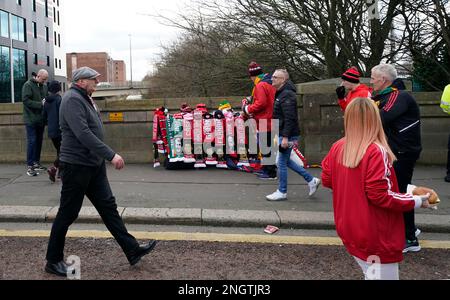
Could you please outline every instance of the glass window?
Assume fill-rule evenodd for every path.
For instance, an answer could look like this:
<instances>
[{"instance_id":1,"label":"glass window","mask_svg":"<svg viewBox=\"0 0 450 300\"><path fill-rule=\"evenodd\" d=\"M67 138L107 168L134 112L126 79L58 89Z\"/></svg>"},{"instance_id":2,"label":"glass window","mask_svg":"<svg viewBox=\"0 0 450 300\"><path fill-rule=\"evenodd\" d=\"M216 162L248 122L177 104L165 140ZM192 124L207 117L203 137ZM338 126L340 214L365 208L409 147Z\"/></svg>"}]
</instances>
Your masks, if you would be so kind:
<instances>
[{"instance_id":1,"label":"glass window","mask_svg":"<svg viewBox=\"0 0 450 300\"><path fill-rule=\"evenodd\" d=\"M47 56L47 66L50 66L50 56Z\"/></svg>"},{"instance_id":2,"label":"glass window","mask_svg":"<svg viewBox=\"0 0 450 300\"><path fill-rule=\"evenodd\" d=\"M4 11L0 10L0 36L4 37L9 38L9 20L8 13Z\"/></svg>"},{"instance_id":3,"label":"glass window","mask_svg":"<svg viewBox=\"0 0 450 300\"><path fill-rule=\"evenodd\" d=\"M21 5L21 3L22 5L21 0L16 0L16 4L19 5Z\"/></svg>"},{"instance_id":4,"label":"glass window","mask_svg":"<svg viewBox=\"0 0 450 300\"><path fill-rule=\"evenodd\" d=\"M32 22L32 26L33 36L36 40L37 37L37 26L36 22Z\"/></svg>"},{"instance_id":5,"label":"glass window","mask_svg":"<svg viewBox=\"0 0 450 300\"><path fill-rule=\"evenodd\" d=\"M22 88L25 83L27 80L27 73L26 52L25 50L17 49L13 49L13 58L14 80L15 102L21 102L22 100Z\"/></svg>"},{"instance_id":6,"label":"glass window","mask_svg":"<svg viewBox=\"0 0 450 300\"><path fill-rule=\"evenodd\" d=\"M45 0L45 16L48 17L49 16L48 9L49 11L48 0Z\"/></svg>"},{"instance_id":7,"label":"glass window","mask_svg":"<svg viewBox=\"0 0 450 300\"><path fill-rule=\"evenodd\" d=\"M36 12L36 0L33 0L32 3L33 12Z\"/></svg>"},{"instance_id":8,"label":"glass window","mask_svg":"<svg viewBox=\"0 0 450 300\"><path fill-rule=\"evenodd\" d=\"M46 26L45 28L46 30L46 41L49 42L49 27Z\"/></svg>"},{"instance_id":9,"label":"glass window","mask_svg":"<svg viewBox=\"0 0 450 300\"><path fill-rule=\"evenodd\" d=\"M13 39L24 42L26 41L25 38L25 19L22 18L14 15L12 15L12 39Z\"/></svg>"},{"instance_id":10,"label":"glass window","mask_svg":"<svg viewBox=\"0 0 450 300\"><path fill-rule=\"evenodd\" d=\"M6 47L0 46L0 103L11 103L11 87L10 66L10 51L8 47Z\"/></svg>"}]
</instances>

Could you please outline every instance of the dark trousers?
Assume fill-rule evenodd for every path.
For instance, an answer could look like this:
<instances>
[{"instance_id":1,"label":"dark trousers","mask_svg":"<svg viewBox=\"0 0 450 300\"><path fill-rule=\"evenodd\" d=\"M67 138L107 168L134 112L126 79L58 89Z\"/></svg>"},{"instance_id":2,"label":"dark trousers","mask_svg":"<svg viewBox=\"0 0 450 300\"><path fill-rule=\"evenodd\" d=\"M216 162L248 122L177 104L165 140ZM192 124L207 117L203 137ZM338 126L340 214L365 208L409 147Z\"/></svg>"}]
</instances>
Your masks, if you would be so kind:
<instances>
[{"instance_id":1,"label":"dark trousers","mask_svg":"<svg viewBox=\"0 0 450 300\"><path fill-rule=\"evenodd\" d=\"M60 164L60 160L59 159L60 155L60 151L62 139L62 137L57 137L59 138L52 138L52 142L57 152L57 157L55 161L54 162L54 166L57 168L59 168Z\"/></svg>"},{"instance_id":2,"label":"dark trousers","mask_svg":"<svg viewBox=\"0 0 450 300\"><path fill-rule=\"evenodd\" d=\"M420 152L408 152L406 153L394 153L397 157L397 161L394 163L394 167L398 181L399 189L401 193L407 193L407 186L411 183L413 176L414 169L416 162L420 156ZM416 239L415 234L416 229L415 222L414 210L404 213L405 231L406 239L412 241Z\"/></svg>"},{"instance_id":3,"label":"dark trousers","mask_svg":"<svg viewBox=\"0 0 450 300\"><path fill-rule=\"evenodd\" d=\"M98 167L89 167L64 163L62 161L61 165L62 187L59 211L53 224L48 246L46 258L50 263L58 263L64 259L64 254L65 238L68 230L71 225L77 218L83 203L84 196L86 195L99 213L106 226L121 247L125 254L129 254L137 249L139 245L135 238L129 234L117 210L116 200L112 193L107 177L105 163Z\"/></svg>"},{"instance_id":4,"label":"dark trousers","mask_svg":"<svg viewBox=\"0 0 450 300\"><path fill-rule=\"evenodd\" d=\"M273 151L269 152L271 153L266 154L262 154L263 159L262 162L264 163L263 167L263 171L267 174L272 177L276 177L277 175L276 159L273 157L274 155ZM261 132L259 137L259 145L264 148L267 147L273 150L272 147L273 143L274 143L272 135L272 132ZM269 164L270 158L274 161L273 162Z\"/></svg>"},{"instance_id":5,"label":"dark trousers","mask_svg":"<svg viewBox=\"0 0 450 300\"><path fill-rule=\"evenodd\" d=\"M448 148L447 163L447 176L450 176L450 133L449 135L448 144Z\"/></svg>"},{"instance_id":6,"label":"dark trousers","mask_svg":"<svg viewBox=\"0 0 450 300\"><path fill-rule=\"evenodd\" d=\"M45 127L41 125L26 125L27 139L27 165L32 167L34 163L40 163L41 152L43 140L44 131Z\"/></svg>"}]
</instances>

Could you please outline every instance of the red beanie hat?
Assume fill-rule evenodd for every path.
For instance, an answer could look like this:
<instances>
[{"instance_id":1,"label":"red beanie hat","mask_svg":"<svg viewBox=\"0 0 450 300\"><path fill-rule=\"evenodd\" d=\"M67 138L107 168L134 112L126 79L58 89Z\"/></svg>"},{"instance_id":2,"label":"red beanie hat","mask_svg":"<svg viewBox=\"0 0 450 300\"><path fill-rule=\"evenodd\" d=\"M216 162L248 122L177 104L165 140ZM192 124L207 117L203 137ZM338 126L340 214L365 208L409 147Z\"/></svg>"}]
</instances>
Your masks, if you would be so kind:
<instances>
[{"instance_id":1,"label":"red beanie hat","mask_svg":"<svg viewBox=\"0 0 450 300\"><path fill-rule=\"evenodd\" d=\"M356 67L352 67L346 71L342 76L342 79L352 83L360 83L360 79L361 75Z\"/></svg>"},{"instance_id":2,"label":"red beanie hat","mask_svg":"<svg viewBox=\"0 0 450 300\"><path fill-rule=\"evenodd\" d=\"M249 64L248 71L249 76L252 77L257 76L263 73L263 70L261 66L255 62L254 61Z\"/></svg>"}]
</instances>

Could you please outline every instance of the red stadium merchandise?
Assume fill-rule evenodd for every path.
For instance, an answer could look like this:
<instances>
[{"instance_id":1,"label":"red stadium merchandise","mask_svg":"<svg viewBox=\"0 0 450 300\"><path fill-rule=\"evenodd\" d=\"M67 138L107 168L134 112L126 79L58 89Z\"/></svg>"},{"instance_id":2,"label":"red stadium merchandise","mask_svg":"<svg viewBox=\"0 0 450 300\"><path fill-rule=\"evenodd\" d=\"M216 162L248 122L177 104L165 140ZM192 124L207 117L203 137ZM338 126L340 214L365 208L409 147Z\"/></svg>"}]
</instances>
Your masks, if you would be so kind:
<instances>
[{"instance_id":1,"label":"red stadium merchandise","mask_svg":"<svg viewBox=\"0 0 450 300\"><path fill-rule=\"evenodd\" d=\"M196 169L203 168L207 168L205 161L203 153L203 114L207 112L203 108L203 106L198 106L193 115L194 120L193 131L194 153L196 161L194 166Z\"/></svg>"},{"instance_id":2,"label":"red stadium merchandise","mask_svg":"<svg viewBox=\"0 0 450 300\"><path fill-rule=\"evenodd\" d=\"M164 155L167 153L165 145L164 140L167 140L167 133L165 129L166 115L167 111L165 107L161 107L156 109L154 113L153 124L153 131L152 140L153 144L154 164L154 168L160 167L161 164L160 159L160 154ZM163 123L165 127L161 128L161 123Z\"/></svg>"},{"instance_id":3,"label":"red stadium merchandise","mask_svg":"<svg viewBox=\"0 0 450 300\"><path fill-rule=\"evenodd\" d=\"M168 116L167 125L169 132L169 154L168 156L170 163L184 162L183 146L182 148L183 142L183 115L180 113L172 116Z\"/></svg>"},{"instance_id":4,"label":"red stadium merchandise","mask_svg":"<svg viewBox=\"0 0 450 300\"><path fill-rule=\"evenodd\" d=\"M250 167L250 165L247 154L246 143L246 134L245 121L242 115L240 114L236 114L235 117L236 130L237 138L237 149L239 157L239 160L238 167Z\"/></svg>"},{"instance_id":5,"label":"red stadium merchandise","mask_svg":"<svg viewBox=\"0 0 450 300\"><path fill-rule=\"evenodd\" d=\"M297 144L292 147L291 155L290 159L297 163L296 164L301 166L305 168L309 168L311 166L309 166L305 157L298 148Z\"/></svg>"},{"instance_id":6,"label":"red stadium merchandise","mask_svg":"<svg viewBox=\"0 0 450 300\"><path fill-rule=\"evenodd\" d=\"M159 153L163 154L167 154L169 152L168 143L167 121L168 112L165 108L165 113L160 115L159 116L159 129L161 136L161 140L158 144Z\"/></svg>"},{"instance_id":7,"label":"red stadium merchandise","mask_svg":"<svg viewBox=\"0 0 450 300\"><path fill-rule=\"evenodd\" d=\"M235 137L235 125L234 114L231 112L226 112L225 114L225 118L226 146L226 154L229 155L235 155L237 154L236 150Z\"/></svg>"},{"instance_id":8,"label":"red stadium merchandise","mask_svg":"<svg viewBox=\"0 0 450 300\"><path fill-rule=\"evenodd\" d=\"M220 169L228 169L224 156L225 138L225 117L222 111L218 110L214 112L215 139L215 151L217 155L218 159L218 163L217 163L216 167Z\"/></svg>"},{"instance_id":9,"label":"red stadium merchandise","mask_svg":"<svg viewBox=\"0 0 450 300\"><path fill-rule=\"evenodd\" d=\"M214 119L213 115L208 112L204 114L203 126L204 140L203 142L204 146L204 151L207 155L206 160L206 165L209 166L216 166L218 163L217 159L214 156L214 149L213 145L215 141L215 138Z\"/></svg>"},{"instance_id":10,"label":"red stadium merchandise","mask_svg":"<svg viewBox=\"0 0 450 300\"><path fill-rule=\"evenodd\" d=\"M194 118L193 113L185 113L183 116L183 142L184 162L187 163L195 163L196 159L195 160L195 156L193 153L193 122Z\"/></svg>"}]
</instances>

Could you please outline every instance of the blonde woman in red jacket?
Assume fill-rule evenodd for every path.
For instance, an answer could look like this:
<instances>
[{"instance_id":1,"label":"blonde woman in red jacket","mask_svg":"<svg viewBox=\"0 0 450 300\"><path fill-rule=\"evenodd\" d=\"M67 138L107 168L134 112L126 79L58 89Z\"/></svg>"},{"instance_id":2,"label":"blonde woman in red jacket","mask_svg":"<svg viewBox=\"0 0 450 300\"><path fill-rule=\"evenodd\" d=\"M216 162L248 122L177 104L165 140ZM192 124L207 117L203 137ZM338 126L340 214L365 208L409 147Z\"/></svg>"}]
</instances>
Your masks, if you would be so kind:
<instances>
[{"instance_id":1,"label":"blonde woman in red jacket","mask_svg":"<svg viewBox=\"0 0 450 300\"><path fill-rule=\"evenodd\" d=\"M399 280L398 263L403 260L402 252L405 242L403 212L417 208L425 208L429 207L428 199L430 195L418 196L398 193L398 187L392 163L396 159L387 142L383 129L378 109L372 100L368 98L357 98L350 103L346 110L345 117L345 137L334 145L322 163L323 169L322 179L324 186L333 190L333 201L336 229L338 234L348 251L356 260L361 267L366 279Z\"/></svg>"}]
</instances>

